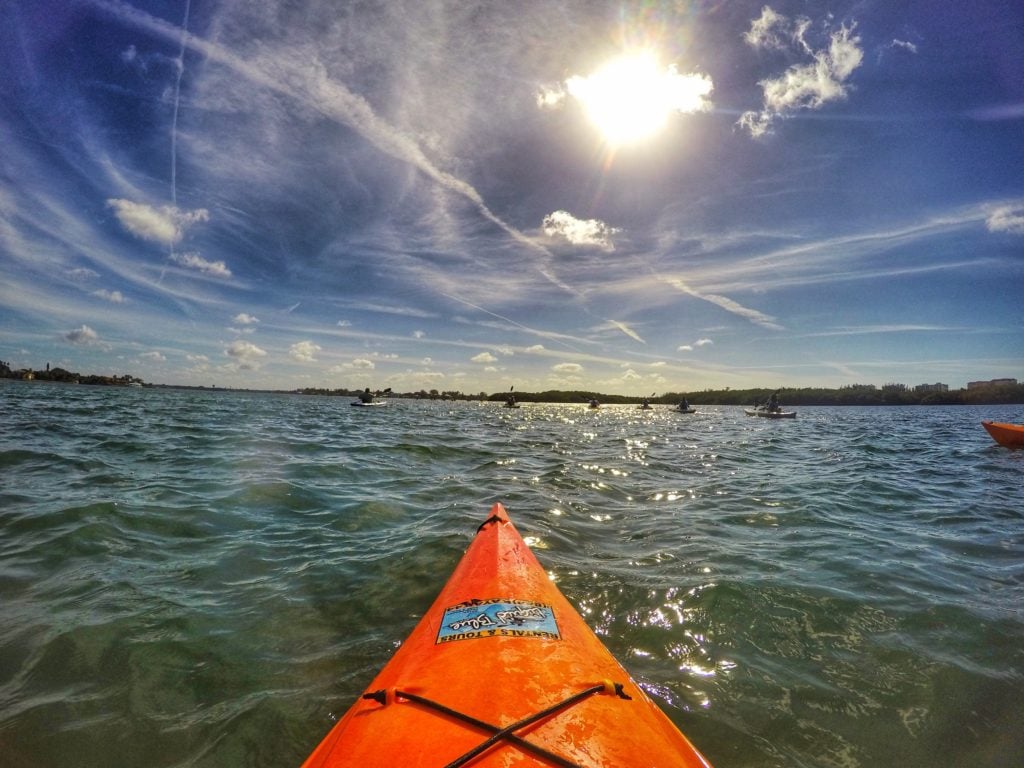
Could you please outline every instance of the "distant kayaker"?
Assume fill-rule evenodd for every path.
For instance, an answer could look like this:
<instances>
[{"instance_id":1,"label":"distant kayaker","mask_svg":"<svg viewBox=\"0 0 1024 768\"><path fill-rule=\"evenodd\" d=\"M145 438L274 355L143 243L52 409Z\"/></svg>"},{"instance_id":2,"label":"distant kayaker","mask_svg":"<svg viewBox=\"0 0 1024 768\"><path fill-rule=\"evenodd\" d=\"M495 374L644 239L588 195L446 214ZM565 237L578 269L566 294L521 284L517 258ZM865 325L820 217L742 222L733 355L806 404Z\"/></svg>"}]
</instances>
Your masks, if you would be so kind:
<instances>
[{"instance_id":1,"label":"distant kayaker","mask_svg":"<svg viewBox=\"0 0 1024 768\"><path fill-rule=\"evenodd\" d=\"M690 408L690 406L687 399L684 397L680 403L679 402L678 410L683 411L688 411Z\"/></svg>"},{"instance_id":2,"label":"distant kayaker","mask_svg":"<svg viewBox=\"0 0 1024 768\"><path fill-rule=\"evenodd\" d=\"M767 404L766 409L770 412L775 412L780 410L778 399L778 393L776 390L770 397Z\"/></svg>"},{"instance_id":3,"label":"distant kayaker","mask_svg":"<svg viewBox=\"0 0 1024 768\"><path fill-rule=\"evenodd\" d=\"M511 408L516 406L516 401L515 396L510 394L507 398L506 402L506 406Z\"/></svg>"},{"instance_id":4,"label":"distant kayaker","mask_svg":"<svg viewBox=\"0 0 1024 768\"><path fill-rule=\"evenodd\" d=\"M365 404L372 403L374 399L374 395L370 391L367 387L363 392L359 394L359 400Z\"/></svg>"}]
</instances>

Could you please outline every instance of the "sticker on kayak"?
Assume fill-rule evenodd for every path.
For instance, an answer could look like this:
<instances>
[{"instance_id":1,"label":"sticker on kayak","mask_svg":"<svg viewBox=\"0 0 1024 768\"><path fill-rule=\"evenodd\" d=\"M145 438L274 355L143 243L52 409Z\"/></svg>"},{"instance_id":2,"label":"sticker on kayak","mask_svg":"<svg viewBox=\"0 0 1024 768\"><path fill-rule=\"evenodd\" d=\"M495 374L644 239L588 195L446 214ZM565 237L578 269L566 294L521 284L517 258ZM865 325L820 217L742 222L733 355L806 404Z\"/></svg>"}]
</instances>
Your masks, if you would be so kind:
<instances>
[{"instance_id":1,"label":"sticker on kayak","mask_svg":"<svg viewBox=\"0 0 1024 768\"><path fill-rule=\"evenodd\" d=\"M508 599L487 600L466 602L447 608L444 613L436 644L474 638L498 636L534 637L553 639L560 639L560 633L551 606L534 602Z\"/></svg>"}]
</instances>

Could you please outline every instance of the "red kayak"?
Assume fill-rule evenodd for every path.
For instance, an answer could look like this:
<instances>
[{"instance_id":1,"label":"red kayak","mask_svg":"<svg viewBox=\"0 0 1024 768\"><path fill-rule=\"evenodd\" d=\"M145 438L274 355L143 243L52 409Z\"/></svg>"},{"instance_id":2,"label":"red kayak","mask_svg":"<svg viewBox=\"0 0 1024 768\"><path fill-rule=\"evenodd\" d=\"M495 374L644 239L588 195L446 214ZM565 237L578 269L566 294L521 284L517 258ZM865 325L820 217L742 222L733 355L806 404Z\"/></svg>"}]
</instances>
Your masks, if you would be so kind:
<instances>
[{"instance_id":1,"label":"red kayak","mask_svg":"<svg viewBox=\"0 0 1024 768\"><path fill-rule=\"evenodd\" d=\"M707 761L623 669L552 582L509 519L503 506L495 504L437 599L366 690L309 756L303 767L376 766L383 768L531 767L600 768L710 768Z\"/></svg>"},{"instance_id":2,"label":"red kayak","mask_svg":"<svg viewBox=\"0 0 1024 768\"><path fill-rule=\"evenodd\" d=\"M987 421L983 421L982 425L997 443L1008 448L1024 448L1024 425L1019 425Z\"/></svg>"}]
</instances>

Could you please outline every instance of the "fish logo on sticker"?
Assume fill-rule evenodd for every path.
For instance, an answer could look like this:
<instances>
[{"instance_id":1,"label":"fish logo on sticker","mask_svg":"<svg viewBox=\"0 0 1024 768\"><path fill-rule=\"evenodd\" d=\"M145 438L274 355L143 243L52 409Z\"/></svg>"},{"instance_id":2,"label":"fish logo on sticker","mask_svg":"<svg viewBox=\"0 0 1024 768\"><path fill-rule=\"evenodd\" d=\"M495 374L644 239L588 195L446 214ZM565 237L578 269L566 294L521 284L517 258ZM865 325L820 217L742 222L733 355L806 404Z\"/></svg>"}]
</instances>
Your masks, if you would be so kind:
<instances>
[{"instance_id":1,"label":"fish logo on sticker","mask_svg":"<svg viewBox=\"0 0 1024 768\"><path fill-rule=\"evenodd\" d=\"M437 637L436 644L481 637L509 636L560 639L560 634L551 606L535 602L507 599L491 599L461 603L445 610Z\"/></svg>"}]
</instances>

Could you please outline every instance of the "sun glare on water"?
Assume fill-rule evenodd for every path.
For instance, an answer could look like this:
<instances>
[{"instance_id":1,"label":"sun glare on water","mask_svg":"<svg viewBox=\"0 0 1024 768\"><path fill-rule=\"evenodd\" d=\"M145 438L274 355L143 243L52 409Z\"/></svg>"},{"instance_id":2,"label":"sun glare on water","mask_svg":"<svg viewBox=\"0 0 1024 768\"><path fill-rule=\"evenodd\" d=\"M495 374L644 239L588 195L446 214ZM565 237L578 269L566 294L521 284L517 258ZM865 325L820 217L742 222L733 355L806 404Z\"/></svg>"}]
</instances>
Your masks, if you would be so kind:
<instances>
[{"instance_id":1,"label":"sun glare on water","mask_svg":"<svg viewBox=\"0 0 1024 768\"><path fill-rule=\"evenodd\" d=\"M614 146L636 143L653 136L663 128L672 112L694 112L708 109L710 105L706 98L712 89L711 79L699 74L680 74L674 65L662 68L653 54L644 52L619 57L609 62L596 72L586 77L574 76L566 82L568 92L581 103L588 117L601 132L609 145Z\"/></svg>"}]
</instances>

